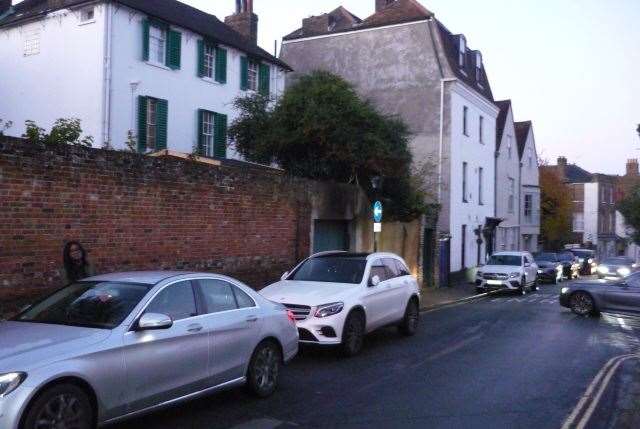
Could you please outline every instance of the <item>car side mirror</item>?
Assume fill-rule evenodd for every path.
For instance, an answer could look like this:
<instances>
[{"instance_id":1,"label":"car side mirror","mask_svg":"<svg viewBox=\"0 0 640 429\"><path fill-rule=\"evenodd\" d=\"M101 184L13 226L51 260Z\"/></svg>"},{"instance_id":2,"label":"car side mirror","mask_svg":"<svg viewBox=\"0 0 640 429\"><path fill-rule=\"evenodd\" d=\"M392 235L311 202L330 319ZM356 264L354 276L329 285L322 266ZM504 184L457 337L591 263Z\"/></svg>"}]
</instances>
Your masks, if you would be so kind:
<instances>
[{"instance_id":1,"label":"car side mirror","mask_svg":"<svg viewBox=\"0 0 640 429\"><path fill-rule=\"evenodd\" d=\"M371 287L375 287L379 285L380 283L380 278L378 275L374 275L370 280L369 285Z\"/></svg>"},{"instance_id":2,"label":"car side mirror","mask_svg":"<svg viewBox=\"0 0 640 429\"><path fill-rule=\"evenodd\" d=\"M286 271L286 272L282 274L281 279L282 280L286 280L289 275L289 271Z\"/></svg>"},{"instance_id":3,"label":"car side mirror","mask_svg":"<svg viewBox=\"0 0 640 429\"><path fill-rule=\"evenodd\" d=\"M152 313L145 313L139 320L137 326L137 331L154 330L162 330L171 328L173 324L173 321L170 316L164 314Z\"/></svg>"}]
</instances>

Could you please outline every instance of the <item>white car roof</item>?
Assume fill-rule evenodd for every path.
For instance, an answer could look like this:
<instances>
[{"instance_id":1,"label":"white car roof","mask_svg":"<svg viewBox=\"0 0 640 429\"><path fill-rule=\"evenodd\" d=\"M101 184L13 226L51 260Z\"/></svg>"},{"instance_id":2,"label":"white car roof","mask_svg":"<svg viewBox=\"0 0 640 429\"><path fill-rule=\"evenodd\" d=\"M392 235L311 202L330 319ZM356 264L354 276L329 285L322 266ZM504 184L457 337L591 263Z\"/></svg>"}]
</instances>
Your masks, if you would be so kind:
<instances>
[{"instance_id":1,"label":"white car roof","mask_svg":"<svg viewBox=\"0 0 640 429\"><path fill-rule=\"evenodd\" d=\"M497 252L492 255L493 256L505 255L506 256L523 256L529 254L529 252L519 251L512 251L508 252Z\"/></svg>"}]
</instances>

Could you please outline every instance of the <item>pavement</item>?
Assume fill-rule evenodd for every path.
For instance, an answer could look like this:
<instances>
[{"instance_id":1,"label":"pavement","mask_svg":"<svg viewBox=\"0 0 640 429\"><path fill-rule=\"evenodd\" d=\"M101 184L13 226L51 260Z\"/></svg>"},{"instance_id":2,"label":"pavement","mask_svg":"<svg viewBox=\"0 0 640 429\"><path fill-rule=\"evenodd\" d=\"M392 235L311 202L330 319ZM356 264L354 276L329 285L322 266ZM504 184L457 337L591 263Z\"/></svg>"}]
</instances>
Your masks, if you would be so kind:
<instances>
[{"instance_id":1,"label":"pavement","mask_svg":"<svg viewBox=\"0 0 640 429\"><path fill-rule=\"evenodd\" d=\"M272 397L261 400L253 398L239 388L204 398L120 424L119 429L171 429L376 428L504 428L569 429L575 427L600 428L637 428L640 369L638 360L628 359L616 367L615 374L608 370L617 357L637 353L640 349L640 319L603 314L601 318L581 318L558 305L560 286L544 285L540 291L523 296L502 294L423 312L419 332L412 338L401 337L394 329L385 329L368 336L362 354L350 359L341 358L333 349L306 348L283 370L278 391Z\"/></svg>"},{"instance_id":2,"label":"pavement","mask_svg":"<svg viewBox=\"0 0 640 429\"><path fill-rule=\"evenodd\" d=\"M431 287L422 289L422 308L425 310L437 308L446 305L462 300L477 296L475 285L467 282L463 282L461 283L453 284L449 287Z\"/></svg>"}]
</instances>

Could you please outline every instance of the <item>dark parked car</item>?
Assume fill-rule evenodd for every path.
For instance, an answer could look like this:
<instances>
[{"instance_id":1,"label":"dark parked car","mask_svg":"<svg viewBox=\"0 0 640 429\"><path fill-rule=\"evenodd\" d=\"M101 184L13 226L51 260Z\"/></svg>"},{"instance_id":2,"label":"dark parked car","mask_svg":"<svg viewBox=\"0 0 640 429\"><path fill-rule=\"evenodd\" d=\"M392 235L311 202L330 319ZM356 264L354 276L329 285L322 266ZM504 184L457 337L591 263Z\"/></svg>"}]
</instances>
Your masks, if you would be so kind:
<instances>
[{"instance_id":1,"label":"dark parked car","mask_svg":"<svg viewBox=\"0 0 640 429\"><path fill-rule=\"evenodd\" d=\"M591 275L596 273L598 265L596 258L595 251L590 249L581 249L578 248L574 249L570 249L570 252L574 254L578 259L579 264L580 262L580 275Z\"/></svg>"},{"instance_id":2,"label":"dark parked car","mask_svg":"<svg viewBox=\"0 0 640 429\"><path fill-rule=\"evenodd\" d=\"M597 268L598 278L602 279L607 278L623 278L629 276L632 272L636 271L637 265L633 259L626 257L613 257L605 259Z\"/></svg>"},{"instance_id":3,"label":"dark parked car","mask_svg":"<svg viewBox=\"0 0 640 429\"><path fill-rule=\"evenodd\" d=\"M602 311L636 315L640 314L640 273L635 273L626 278L608 282L600 280L596 280L581 282L577 282L562 288L559 300L561 305L570 309L575 313L582 316L597 315Z\"/></svg>"},{"instance_id":4,"label":"dark parked car","mask_svg":"<svg viewBox=\"0 0 640 429\"><path fill-rule=\"evenodd\" d=\"M578 258L571 252L567 251L563 251L557 253L558 258L563 267L563 277L571 280L579 277L580 273L580 266Z\"/></svg>"},{"instance_id":5,"label":"dark parked car","mask_svg":"<svg viewBox=\"0 0 640 429\"><path fill-rule=\"evenodd\" d=\"M541 252L534 254L534 259L538 266L538 279L542 281L549 282L556 284L562 281L563 275L563 266L556 253Z\"/></svg>"}]
</instances>

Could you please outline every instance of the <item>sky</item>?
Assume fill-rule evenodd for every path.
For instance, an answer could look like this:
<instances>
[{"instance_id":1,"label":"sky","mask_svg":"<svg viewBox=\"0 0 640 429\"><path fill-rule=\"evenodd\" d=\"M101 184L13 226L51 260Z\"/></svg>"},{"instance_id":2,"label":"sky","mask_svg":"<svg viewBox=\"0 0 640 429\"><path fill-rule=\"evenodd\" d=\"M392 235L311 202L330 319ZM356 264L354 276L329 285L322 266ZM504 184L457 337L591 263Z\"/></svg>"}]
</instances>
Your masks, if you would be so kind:
<instances>
[{"instance_id":1,"label":"sky","mask_svg":"<svg viewBox=\"0 0 640 429\"><path fill-rule=\"evenodd\" d=\"M635 130L640 120L640 0L423 0L422 4L434 13L452 32L465 34L470 48L481 50L495 99L512 99L516 121L532 120L539 155L553 164L560 155L590 171L614 174L623 174L627 159L640 157L640 138ZM259 44L270 53L274 51L274 39L280 43L283 36L300 27L303 18L327 12L342 5L362 19L373 13L375 0L254 0L254 8L259 17ZM234 11L235 0L182 0L222 19Z\"/></svg>"}]
</instances>

